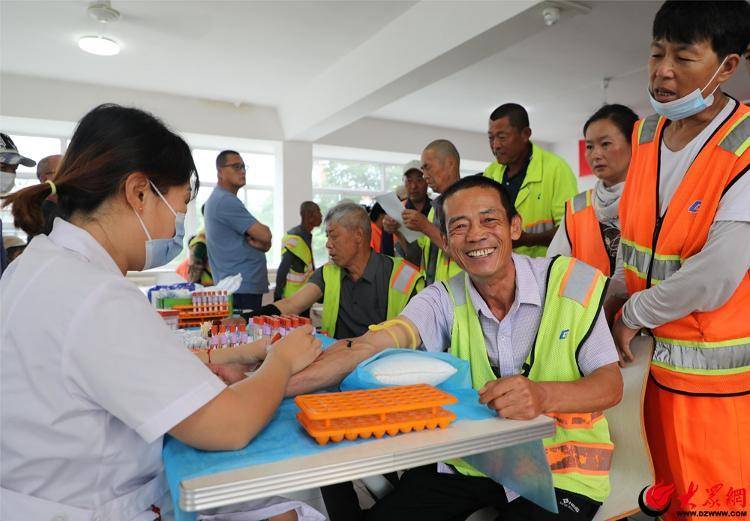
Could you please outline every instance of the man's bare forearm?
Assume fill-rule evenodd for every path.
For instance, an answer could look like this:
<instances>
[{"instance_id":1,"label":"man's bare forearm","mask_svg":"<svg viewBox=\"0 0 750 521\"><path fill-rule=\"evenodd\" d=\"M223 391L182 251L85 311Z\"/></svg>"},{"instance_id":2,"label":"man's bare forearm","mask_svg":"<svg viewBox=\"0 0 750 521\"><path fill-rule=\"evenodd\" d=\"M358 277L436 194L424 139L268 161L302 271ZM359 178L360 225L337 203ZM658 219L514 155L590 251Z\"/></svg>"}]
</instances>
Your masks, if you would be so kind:
<instances>
[{"instance_id":1,"label":"man's bare forearm","mask_svg":"<svg viewBox=\"0 0 750 521\"><path fill-rule=\"evenodd\" d=\"M355 369L357 365L379 351L372 346L361 344L357 346L347 347L345 343L328 348L324 355L305 369L290 378L286 390L286 396L290 397L308 393L332 387L339 384L343 379Z\"/></svg>"},{"instance_id":2,"label":"man's bare forearm","mask_svg":"<svg viewBox=\"0 0 750 521\"><path fill-rule=\"evenodd\" d=\"M359 363L379 352L390 347L394 347L394 339L400 347L415 347L421 344L421 338L415 325L407 317L400 316L396 318L400 323L389 326L390 332L383 330L372 330L351 341L341 340L327 349L320 358L305 369L291 378L287 387L286 396L294 396L330 387L338 384L350 373L354 370Z\"/></svg>"}]
</instances>

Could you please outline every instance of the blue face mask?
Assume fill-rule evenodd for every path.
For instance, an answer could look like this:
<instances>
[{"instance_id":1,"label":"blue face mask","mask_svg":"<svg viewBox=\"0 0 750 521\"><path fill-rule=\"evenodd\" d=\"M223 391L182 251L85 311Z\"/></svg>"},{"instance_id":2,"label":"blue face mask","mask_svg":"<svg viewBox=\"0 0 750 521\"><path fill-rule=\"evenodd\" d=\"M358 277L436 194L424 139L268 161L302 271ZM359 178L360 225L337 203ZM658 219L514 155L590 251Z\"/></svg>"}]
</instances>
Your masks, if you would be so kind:
<instances>
[{"instance_id":1,"label":"blue face mask","mask_svg":"<svg viewBox=\"0 0 750 521\"><path fill-rule=\"evenodd\" d=\"M183 248L184 233L185 213L178 213L174 210L154 184L150 183L165 204L175 216L175 234L172 238L166 239L153 239L140 216L134 209L136 215L148 239L145 243L146 254L145 261L142 271L166 265L172 260L179 255Z\"/></svg>"},{"instance_id":2,"label":"blue face mask","mask_svg":"<svg viewBox=\"0 0 750 521\"><path fill-rule=\"evenodd\" d=\"M702 93L710 84L721 69L726 59L726 57L707 84L703 89L696 89L689 94L679 99L664 103L657 101L649 90L649 100L655 112L660 115L665 117L671 121L677 121L692 116L701 112L712 105L714 100L713 94L718 87L718 85L705 99Z\"/></svg>"}]
</instances>

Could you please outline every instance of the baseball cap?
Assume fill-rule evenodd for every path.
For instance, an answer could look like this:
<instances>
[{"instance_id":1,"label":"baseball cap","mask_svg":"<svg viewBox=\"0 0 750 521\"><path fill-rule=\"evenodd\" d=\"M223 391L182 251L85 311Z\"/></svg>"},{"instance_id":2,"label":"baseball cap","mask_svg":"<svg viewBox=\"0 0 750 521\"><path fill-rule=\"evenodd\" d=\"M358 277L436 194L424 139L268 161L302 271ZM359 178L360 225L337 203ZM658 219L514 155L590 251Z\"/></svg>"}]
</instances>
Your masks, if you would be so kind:
<instances>
[{"instance_id":1,"label":"baseball cap","mask_svg":"<svg viewBox=\"0 0 750 521\"><path fill-rule=\"evenodd\" d=\"M403 167L403 173L404 175L410 171L413 170L419 171L421 174L422 170L422 165L421 161L417 160L413 160L406 163Z\"/></svg>"},{"instance_id":2,"label":"baseball cap","mask_svg":"<svg viewBox=\"0 0 750 521\"><path fill-rule=\"evenodd\" d=\"M4 133L0 133L0 162L12 165L20 164L28 167L32 167L36 165L35 161L29 158L25 157L18 153L18 149L10 137Z\"/></svg>"}]
</instances>

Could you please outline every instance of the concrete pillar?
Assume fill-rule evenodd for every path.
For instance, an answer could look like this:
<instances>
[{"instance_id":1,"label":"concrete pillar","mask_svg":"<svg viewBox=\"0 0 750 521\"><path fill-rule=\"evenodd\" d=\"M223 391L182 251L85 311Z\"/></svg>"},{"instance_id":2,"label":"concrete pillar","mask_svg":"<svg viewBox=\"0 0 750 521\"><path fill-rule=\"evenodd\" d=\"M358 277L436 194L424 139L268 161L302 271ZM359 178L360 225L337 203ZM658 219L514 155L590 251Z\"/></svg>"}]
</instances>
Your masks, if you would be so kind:
<instances>
[{"instance_id":1,"label":"concrete pillar","mask_svg":"<svg viewBox=\"0 0 750 521\"><path fill-rule=\"evenodd\" d=\"M299 211L300 204L307 200L312 200L312 165L313 161L312 148L312 142L285 141L282 146L281 161L278 188L275 192L275 219L283 224L281 233L298 224L300 220Z\"/></svg>"}]
</instances>

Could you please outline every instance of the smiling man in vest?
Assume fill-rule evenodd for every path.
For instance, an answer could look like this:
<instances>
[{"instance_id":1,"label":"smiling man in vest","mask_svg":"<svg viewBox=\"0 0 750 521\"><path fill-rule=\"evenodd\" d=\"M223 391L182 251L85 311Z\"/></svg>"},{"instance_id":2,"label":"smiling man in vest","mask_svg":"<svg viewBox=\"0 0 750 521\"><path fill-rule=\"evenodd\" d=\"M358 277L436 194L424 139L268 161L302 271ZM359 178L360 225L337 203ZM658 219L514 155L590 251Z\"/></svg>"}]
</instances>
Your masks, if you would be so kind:
<instances>
[{"instance_id":1,"label":"smiling man in vest","mask_svg":"<svg viewBox=\"0 0 750 521\"><path fill-rule=\"evenodd\" d=\"M304 201L300 207L301 223L287 232L282 239L282 255L281 262L277 271L274 299L278 300L291 296L301 289L307 282L315 269L312 248L312 230L322 223L322 215L319 206L311 201Z\"/></svg>"},{"instance_id":2,"label":"smiling man in vest","mask_svg":"<svg viewBox=\"0 0 750 521\"><path fill-rule=\"evenodd\" d=\"M484 175L504 185L522 219L522 233L513 243L516 252L534 257L544 256L564 215L566 201L577 194L577 181L568 164L560 157L543 149L530 141L531 131L527 112L523 106L513 103L507 103L494 110L489 119L488 136L490 147L496 160L486 168Z\"/></svg>"},{"instance_id":3,"label":"smiling man in vest","mask_svg":"<svg viewBox=\"0 0 750 521\"><path fill-rule=\"evenodd\" d=\"M366 211L360 206L350 201L342 201L328 211L325 221L329 262L314 272L307 283L293 295L263 307L250 315L298 314L308 309L323 296L322 331L337 339L344 339L362 335L371 324L376 324L398 315L412 296L424 286L423 278L417 267L400 258L394 258L374 252L370 246L370 220Z\"/></svg>"},{"instance_id":4,"label":"smiling man in vest","mask_svg":"<svg viewBox=\"0 0 750 521\"><path fill-rule=\"evenodd\" d=\"M411 300L401 315L384 330L370 331L349 346L331 346L321 358L289 382L288 394L326 387L339 381L361 361L398 341L402 347L421 343L427 351L445 351L470 362L472 384L479 392L481 401L497 411L500 417L523 420L547 413L558 421L555 435L543 441L553 475L560 514L551 514L483 475L460 460L408 470L395 490L362 515L351 514L349 519L390 520L429 519L433 521L462 519L484 506L496 506L504 519L592 519L610 490L608 474L613 449L604 410L620 402L623 382L617 365L618 355L600 307L608 280L599 271L574 258L536 259L512 253L512 243L521 233L521 222L503 185L478 175L460 180L444 192L444 236L450 255L465 271L445 282L433 284Z\"/></svg>"},{"instance_id":5,"label":"smiling man in vest","mask_svg":"<svg viewBox=\"0 0 750 521\"><path fill-rule=\"evenodd\" d=\"M633 136L633 155L620 206L622 262L615 272L615 279L624 279L629 297L612 331L626 362L632 360L629 343L641 328L649 329L656 341L645 400L646 429L658 483L674 484L678 495L688 494L695 484L706 489L723 482L724 491L750 489L750 173L750 108L723 93L721 87L737 70L750 38L750 5L746 2L697 2L665 2L655 17L649 64L649 95L656 114L637 122ZM677 519L675 507L664 518Z\"/></svg>"}]
</instances>

